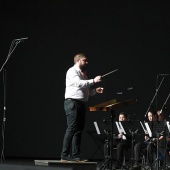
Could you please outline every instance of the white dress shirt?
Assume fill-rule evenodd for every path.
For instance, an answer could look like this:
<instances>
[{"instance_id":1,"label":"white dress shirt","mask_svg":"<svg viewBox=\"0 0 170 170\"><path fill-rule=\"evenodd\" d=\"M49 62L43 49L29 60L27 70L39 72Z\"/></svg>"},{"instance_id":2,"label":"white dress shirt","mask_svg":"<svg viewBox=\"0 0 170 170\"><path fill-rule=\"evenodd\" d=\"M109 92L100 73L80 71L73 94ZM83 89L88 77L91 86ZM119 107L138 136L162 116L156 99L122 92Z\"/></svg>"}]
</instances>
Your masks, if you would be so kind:
<instances>
[{"instance_id":1,"label":"white dress shirt","mask_svg":"<svg viewBox=\"0 0 170 170\"><path fill-rule=\"evenodd\" d=\"M65 99L69 98L76 99L82 101L88 101L89 95L95 95L96 93L95 89L90 89L90 88L94 83L93 79L86 80L88 79L87 75L85 78L83 75L80 69L75 65L68 69L68 70L66 74L66 82L65 95Z\"/></svg>"}]
</instances>

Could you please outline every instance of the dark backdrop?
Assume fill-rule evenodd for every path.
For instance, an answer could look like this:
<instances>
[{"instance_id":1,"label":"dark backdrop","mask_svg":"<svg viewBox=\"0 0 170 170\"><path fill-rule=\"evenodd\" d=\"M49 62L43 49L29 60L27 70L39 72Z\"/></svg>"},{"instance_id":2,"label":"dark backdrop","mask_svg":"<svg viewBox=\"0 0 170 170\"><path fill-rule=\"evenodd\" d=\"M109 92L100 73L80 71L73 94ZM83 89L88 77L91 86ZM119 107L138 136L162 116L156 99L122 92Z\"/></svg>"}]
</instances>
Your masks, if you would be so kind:
<instances>
[{"instance_id":1,"label":"dark backdrop","mask_svg":"<svg viewBox=\"0 0 170 170\"><path fill-rule=\"evenodd\" d=\"M88 107L100 103L113 99L120 101L127 100L133 98L138 100L135 104L120 108L115 110L115 116L122 111L127 112L132 120L143 120L146 112L153 98L153 107L161 109L164 104L169 94L170 81L169 76L162 77L158 74L170 74L169 62L170 28L170 14L169 3L164 1L124 1L120 0L116 1L73 1L53 0L47 1L43 0L31 1L21 0L23 1L7 1L2 3L0 7L0 38L1 42L0 49L0 65L2 66L6 60L12 39L27 37L29 38L23 42L19 43L6 64L7 82L5 95L4 92L3 70L0 74L0 107L1 125L4 117L6 117L5 126L5 132L4 149L5 156L20 157L53 158L59 159L62 146L63 137L66 127L66 120L63 106L65 86L65 76L67 69L73 65L73 56L79 52L87 53L89 62L88 73L89 78L93 78L98 75L102 75L115 69L119 69L115 73L105 77L100 85L105 88L105 93L90 98L87 107L87 119L82 142L82 152L85 157L92 159L103 159L103 136L97 135L93 123L95 121L100 121L110 118L110 112L90 112ZM168 108L170 102L168 99L167 103L166 115L169 119ZM162 80L159 91L155 98L156 89ZM4 96L6 96L6 111L4 111ZM2 148L3 139L1 137L0 142Z\"/></svg>"}]
</instances>

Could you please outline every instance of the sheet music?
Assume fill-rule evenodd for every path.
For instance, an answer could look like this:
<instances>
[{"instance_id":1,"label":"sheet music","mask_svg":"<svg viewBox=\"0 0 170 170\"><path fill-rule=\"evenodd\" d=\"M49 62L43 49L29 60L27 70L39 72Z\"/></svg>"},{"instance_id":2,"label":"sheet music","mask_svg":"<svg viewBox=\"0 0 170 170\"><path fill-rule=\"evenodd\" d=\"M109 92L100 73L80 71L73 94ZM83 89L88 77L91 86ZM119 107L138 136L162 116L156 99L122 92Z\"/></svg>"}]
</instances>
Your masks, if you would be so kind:
<instances>
[{"instance_id":1,"label":"sheet music","mask_svg":"<svg viewBox=\"0 0 170 170\"><path fill-rule=\"evenodd\" d=\"M140 120L140 123L142 127L145 134L148 134L147 130L144 128L144 126Z\"/></svg>"},{"instance_id":2,"label":"sheet music","mask_svg":"<svg viewBox=\"0 0 170 170\"><path fill-rule=\"evenodd\" d=\"M147 131L149 135L149 137L152 137L152 133L150 128L148 122L143 123L145 124Z\"/></svg>"},{"instance_id":3,"label":"sheet music","mask_svg":"<svg viewBox=\"0 0 170 170\"><path fill-rule=\"evenodd\" d=\"M97 122L94 122L94 125L96 129L98 135L100 135L101 134L98 126Z\"/></svg>"},{"instance_id":4,"label":"sheet music","mask_svg":"<svg viewBox=\"0 0 170 170\"><path fill-rule=\"evenodd\" d=\"M168 130L170 133L170 125L169 121L166 122Z\"/></svg>"},{"instance_id":5,"label":"sheet music","mask_svg":"<svg viewBox=\"0 0 170 170\"><path fill-rule=\"evenodd\" d=\"M121 133L126 134L126 133L121 123L122 122L115 122L118 130L120 134ZM123 134L122 139L126 140L126 136L124 135Z\"/></svg>"}]
</instances>

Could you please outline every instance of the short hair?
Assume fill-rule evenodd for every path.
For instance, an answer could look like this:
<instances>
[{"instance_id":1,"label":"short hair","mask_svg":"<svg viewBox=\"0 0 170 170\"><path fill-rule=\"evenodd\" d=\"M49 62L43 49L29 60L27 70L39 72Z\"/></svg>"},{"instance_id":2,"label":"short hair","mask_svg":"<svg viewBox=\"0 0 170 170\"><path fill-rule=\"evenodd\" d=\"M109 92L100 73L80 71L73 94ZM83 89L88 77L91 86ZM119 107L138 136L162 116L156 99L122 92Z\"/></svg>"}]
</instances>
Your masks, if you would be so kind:
<instances>
[{"instance_id":1,"label":"short hair","mask_svg":"<svg viewBox=\"0 0 170 170\"><path fill-rule=\"evenodd\" d=\"M128 118L128 114L124 112L120 112L119 115L120 117L120 115L124 115L126 119Z\"/></svg>"},{"instance_id":2,"label":"short hair","mask_svg":"<svg viewBox=\"0 0 170 170\"><path fill-rule=\"evenodd\" d=\"M74 58L74 63L75 63L80 59L84 57L85 57L87 56L83 53L79 53L75 55Z\"/></svg>"},{"instance_id":3,"label":"short hair","mask_svg":"<svg viewBox=\"0 0 170 170\"><path fill-rule=\"evenodd\" d=\"M157 112L158 116L165 116L165 115L162 110L158 110Z\"/></svg>"},{"instance_id":4,"label":"short hair","mask_svg":"<svg viewBox=\"0 0 170 170\"><path fill-rule=\"evenodd\" d=\"M148 114L149 112L154 116L158 115L157 114L156 110L152 108L150 110L149 108Z\"/></svg>"}]
</instances>

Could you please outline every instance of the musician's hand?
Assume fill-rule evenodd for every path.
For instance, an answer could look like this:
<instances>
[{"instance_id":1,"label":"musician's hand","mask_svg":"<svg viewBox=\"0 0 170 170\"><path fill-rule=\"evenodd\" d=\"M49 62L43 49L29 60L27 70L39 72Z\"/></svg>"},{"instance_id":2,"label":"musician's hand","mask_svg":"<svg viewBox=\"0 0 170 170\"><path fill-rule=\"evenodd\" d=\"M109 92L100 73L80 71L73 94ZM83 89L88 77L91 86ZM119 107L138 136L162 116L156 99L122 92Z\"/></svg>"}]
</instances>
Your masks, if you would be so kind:
<instances>
[{"instance_id":1,"label":"musician's hand","mask_svg":"<svg viewBox=\"0 0 170 170\"><path fill-rule=\"evenodd\" d=\"M145 134L149 134L147 130L145 130Z\"/></svg>"},{"instance_id":2,"label":"musician's hand","mask_svg":"<svg viewBox=\"0 0 170 170\"><path fill-rule=\"evenodd\" d=\"M96 93L103 93L104 89L105 88L99 87L97 88L96 89Z\"/></svg>"},{"instance_id":3,"label":"musician's hand","mask_svg":"<svg viewBox=\"0 0 170 170\"><path fill-rule=\"evenodd\" d=\"M147 136L145 136L145 140L148 140L150 138Z\"/></svg>"},{"instance_id":4,"label":"musician's hand","mask_svg":"<svg viewBox=\"0 0 170 170\"><path fill-rule=\"evenodd\" d=\"M123 136L123 134L121 132L119 135L118 133L118 138L122 138Z\"/></svg>"},{"instance_id":5,"label":"musician's hand","mask_svg":"<svg viewBox=\"0 0 170 170\"><path fill-rule=\"evenodd\" d=\"M96 83L97 83L102 81L101 77L102 79L102 76L97 76L93 79L95 84Z\"/></svg>"},{"instance_id":6,"label":"musician's hand","mask_svg":"<svg viewBox=\"0 0 170 170\"><path fill-rule=\"evenodd\" d=\"M161 136L160 135L159 140L163 140L163 138L165 137Z\"/></svg>"}]
</instances>

